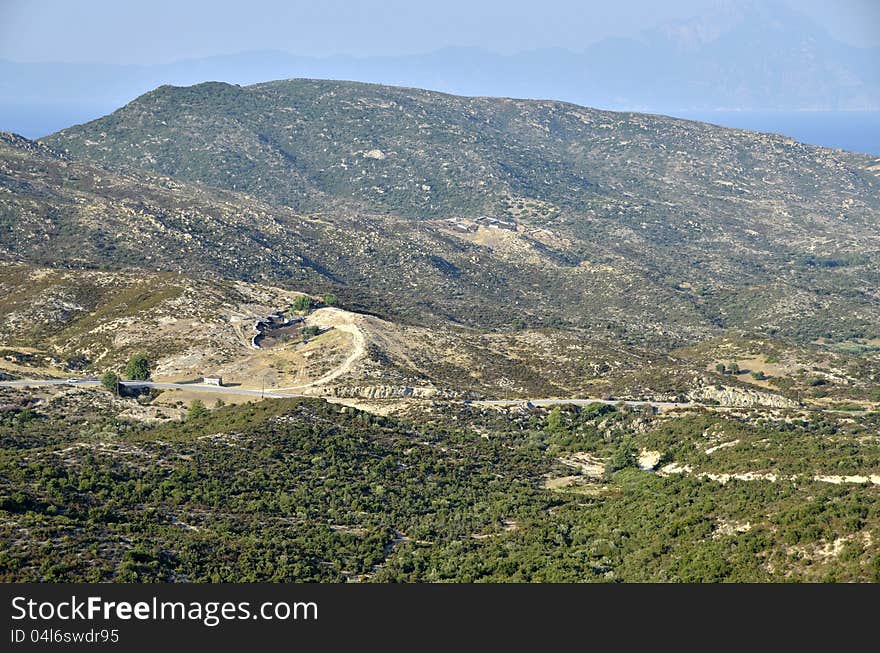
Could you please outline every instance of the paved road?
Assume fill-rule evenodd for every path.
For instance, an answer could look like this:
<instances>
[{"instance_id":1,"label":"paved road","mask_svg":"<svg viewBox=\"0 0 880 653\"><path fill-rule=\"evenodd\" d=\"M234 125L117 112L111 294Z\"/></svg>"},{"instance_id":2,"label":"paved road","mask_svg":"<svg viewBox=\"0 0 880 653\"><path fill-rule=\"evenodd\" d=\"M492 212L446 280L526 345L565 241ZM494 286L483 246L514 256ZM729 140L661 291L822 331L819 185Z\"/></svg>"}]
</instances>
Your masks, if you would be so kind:
<instances>
[{"instance_id":1,"label":"paved road","mask_svg":"<svg viewBox=\"0 0 880 653\"><path fill-rule=\"evenodd\" d=\"M292 398L304 396L303 395L256 390L234 387L209 385L189 383L168 383L145 381L121 381L120 385L127 387L141 387L163 389L172 389L216 393L233 394L271 398ZM81 387L99 387L102 383L97 379L78 379L74 380L60 379L50 379L48 380L21 380L0 382L0 387L32 387L66 385Z\"/></svg>"},{"instance_id":2,"label":"paved road","mask_svg":"<svg viewBox=\"0 0 880 653\"><path fill-rule=\"evenodd\" d=\"M616 405L621 403L631 406L653 406L659 408L671 408L703 406L693 402L672 402L641 400L611 400L592 398L552 398L548 399L524 399L502 400L484 400L470 402L477 405L490 406L516 406L530 404L534 406L570 405L585 406L597 403L609 405Z\"/></svg>"},{"instance_id":3,"label":"paved road","mask_svg":"<svg viewBox=\"0 0 880 653\"><path fill-rule=\"evenodd\" d=\"M573 405L584 406L596 403L615 405L621 403L633 406L653 406L661 408L691 407L701 405L691 402L672 402L637 400L610 400L594 398L543 398L534 399L476 400L468 403L490 407L495 406L516 406L530 404L534 406ZM289 392L265 391L236 387L207 385L194 383L172 383L145 381L121 381L120 384L127 387L141 387L163 389L174 389L201 392L233 394L271 398L293 398L311 396ZM92 378L82 379L74 379L20 380L0 382L0 387L33 387L67 385L81 387L98 387L102 384L99 379Z\"/></svg>"},{"instance_id":4,"label":"paved road","mask_svg":"<svg viewBox=\"0 0 880 653\"><path fill-rule=\"evenodd\" d=\"M505 406L539 406L570 405L585 406L596 403L611 405L623 404L631 406L652 406L660 409L667 408L708 407L707 405L693 402L673 402L642 400L613 400L593 398L539 398L525 399L477 400L465 402L470 404L490 407ZM270 398L298 398L302 397L321 398L316 395L309 395L275 391L264 391L237 387L217 386L193 383L167 383L147 381L121 381L120 384L127 387L140 387L183 390L199 392L231 394ZM101 380L93 378L81 379L20 380L0 382L0 387L33 387L67 385L83 387L101 387ZM800 410L817 410L823 412L845 412L806 406L801 406ZM729 410L741 408L733 406L710 406L717 410ZM340 402L337 398L326 397L328 400Z\"/></svg>"}]
</instances>

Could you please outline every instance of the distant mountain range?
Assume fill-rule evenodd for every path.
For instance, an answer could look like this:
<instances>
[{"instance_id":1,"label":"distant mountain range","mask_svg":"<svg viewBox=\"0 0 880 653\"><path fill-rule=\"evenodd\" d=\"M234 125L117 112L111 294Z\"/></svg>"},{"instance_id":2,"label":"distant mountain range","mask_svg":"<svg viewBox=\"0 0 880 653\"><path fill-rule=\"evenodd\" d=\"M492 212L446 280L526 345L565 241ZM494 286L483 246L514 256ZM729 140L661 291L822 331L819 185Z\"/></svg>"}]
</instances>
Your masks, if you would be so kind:
<instances>
[{"instance_id":1,"label":"distant mountain range","mask_svg":"<svg viewBox=\"0 0 880 653\"><path fill-rule=\"evenodd\" d=\"M589 106L673 114L700 111L880 111L880 48L858 48L834 40L822 28L780 3L755 3L722 9L708 17L700 17L649 30L631 38L605 39L578 53L554 48L506 56L471 48L451 48L421 55L380 57L339 56L323 58L296 56L281 52L252 52L158 65L66 64L0 62L0 128L35 137L108 113L141 94L162 84L189 85L209 80L251 85L264 80L302 77L362 81L423 88L464 95L559 99Z\"/></svg>"}]
</instances>

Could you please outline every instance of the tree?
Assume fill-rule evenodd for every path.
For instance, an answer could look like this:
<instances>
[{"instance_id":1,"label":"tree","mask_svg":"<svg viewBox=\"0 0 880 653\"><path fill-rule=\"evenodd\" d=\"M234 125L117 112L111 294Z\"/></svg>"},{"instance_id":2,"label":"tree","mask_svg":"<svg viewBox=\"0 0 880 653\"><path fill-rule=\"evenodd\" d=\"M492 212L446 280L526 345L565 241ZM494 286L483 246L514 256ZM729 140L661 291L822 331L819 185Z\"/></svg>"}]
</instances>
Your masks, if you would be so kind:
<instances>
[{"instance_id":1,"label":"tree","mask_svg":"<svg viewBox=\"0 0 880 653\"><path fill-rule=\"evenodd\" d=\"M296 312L307 312L311 307L311 297L304 295L296 297L291 306L291 309Z\"/></svg>"},{"instance_id":2,"label":"tree","mask_svg":"<svg viewBox=\"0 0 880 653\"><path fill-rule=\"evenodd\" d=\"M305 326L302 330L302 334L303 338L307 338L314 337L320 334L321 330L318 326L314 325Z\"/></svg>"},{"instance_id":3,"label":"tree","mask_svg":"<svg viewBox=\"0 0 880 653\"><path fill-rule=\"evenodd\" d=\"M145 354L139 353L141 354L136 354L131 357L126 367L125 373L128 378L132 380L147 380L150 375L150 369L148 359Z\"/></svg>"},{"instance_id":4,"label":"tree","mask_svg":"<svg viewBox=\"0 0 880 653\"><path fill-rule=\"evenodd\" d=\"M726 366L722 363L718 363L715 367L716 371L722 374L726 374Z\"/></svg>"},{"instance_id":5,"label":"tree","mask_svg":"<svg viewBox=\"0 0 880 653\"><path fill-rule=\"evenodd\" d=\"M750 375L756 380L765 380L766 376L764 372L759 370L760 371L753 371Z\"/></svg>"},{"instance_id":6,"label":"tree","mask_svg":"<svg viewBox=\"0 0 880 653\"><path fill-rule=\"evenodd\" d=\"M198 399L192 401L188 409L186 416L186 421L197 419L207 416L209 412L202 401Z\"/></svg>"},{"instance_id":7,"label":"tree","mask_svg":"<svg viewBox=\"0 0 880 653\"><path fill-rule=\"evenodd\" d=\"M737 363L735 362L731 362L728 366L729 371L734 375L738 375L740 373L740 369Z\"/></svg>"},{"instance_id":8,"label":"tree","mask_svg":"<svg viewBox=\"0 0 880 653\"><path fill-rule=\"evenodd\" d=\"M607 462L605 470L607 475L619 470L636 466L637 458L635 446L630 438L624 438L620 443L615 451Z\"/></svg>"},{"instance_id":9,"label":"tree","mask_svg":"<svg viewBox=\"0 0 880 653\"><path fill-rule=\"evenodd\" d=\"M324 304L327 306L334 306L338 304L338 299L336 295L332 293L327 293L323 295Z\"/></svg>"},{"instance_id":10,"label":"tree","mask_svg":"<svg viewBox=\"0 0 880 653\"><path fill-rule=\"evenodd\" d=\"M108 371L102 376L101 383L104 388L114 394L119 394L119 382L120 380L117 374L111 371Z\"/></svg>"},{"instance_id":11,"label":"tree","mask_svg":"<svg viewBox=\"0 0 880 653\"><path fill-rule=\"evenodd\" d=\"M563 417L561 408L557 405L552 408L547 417L547 429L550 431L560 431L564 426Z\"/></svg>"}]
</instances>

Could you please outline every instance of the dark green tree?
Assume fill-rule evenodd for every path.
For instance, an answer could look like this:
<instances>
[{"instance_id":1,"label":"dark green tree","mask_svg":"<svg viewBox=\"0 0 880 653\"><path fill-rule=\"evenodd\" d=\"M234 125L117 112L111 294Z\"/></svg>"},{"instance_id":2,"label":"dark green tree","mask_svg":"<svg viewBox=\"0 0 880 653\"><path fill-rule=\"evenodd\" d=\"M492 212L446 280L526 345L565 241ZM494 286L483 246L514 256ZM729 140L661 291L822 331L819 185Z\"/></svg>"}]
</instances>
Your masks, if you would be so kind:
<instances>
[{"instance_id":1,"label":"dark green tree","mask_svg":"<svg viewBox=\"0 0 880 653\"><path fill-rule=\"evenodd\" d=\"M301 295L296 298L291 305L291 309L296 312L307 312L311 307L311 298L305 295Z\"/></svg>"},{"instance_id":2,"label":"dark green tree","mask_svg":"<svg viewBox=\"0 0 880 653\"><path fill-rule=\"evenodd\" d=\"M192 401L188 409L186 416L186 421L198 419L209 415L209 412L202 401L198 399Z\"/></svg>"},{"instance_id":3,"label":"dark green tree","mask_svg":"<svg viewBox=\"0 0 880 653\"><path fill-rule=\"evenodd\" d=\"M547 417L547 430L552 431L558 431L564 428L564 422L561 408L557 405L551 409Z\"/></svg>"},{"instance_id":4,"label":"dark green tree","mask_svg":"<svg viewBox=\"0 0 880 653\"><path fill-rule=\"evenodd\" d=\"M116 373L109 371L102 376L101 383L104 388L114 394L118 394L119 390L119 377Z\"/></svg>"},{"instance_id":5,"label":"dark green tree","mask_svg":"<svg viewBox=\"0 0 880 653\"><path fill-rule=\"evenodd\" d=\"M147 380L150 375L150 370L148 358L145 354L140 353L132 356L129 361L126 367L125 374L130 380Z\"/></svg>"},{"instance_id":6,"label":"dark green tree","mask_svg":"<svg viewBox=\"0 0 880 653\"><path fill-rule=\"evenodd\" d=\"M625 438L620 443L615 451L606 463L606 476L614 472L626 468L635 466L637 458L636 454L636 450L630 438Z\"/></svg>"}]
</instances>

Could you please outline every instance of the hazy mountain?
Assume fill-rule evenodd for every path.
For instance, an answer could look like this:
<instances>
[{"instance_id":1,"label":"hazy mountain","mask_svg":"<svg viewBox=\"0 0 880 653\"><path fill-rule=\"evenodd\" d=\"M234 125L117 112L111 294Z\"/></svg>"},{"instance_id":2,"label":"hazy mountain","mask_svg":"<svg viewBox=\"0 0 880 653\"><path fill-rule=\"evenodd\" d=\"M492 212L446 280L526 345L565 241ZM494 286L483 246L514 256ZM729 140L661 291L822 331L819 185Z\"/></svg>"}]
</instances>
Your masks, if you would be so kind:
<instances>
[{"instance_id":1,"label":"hazy mountain","mask_svg":"<svg viewBox=\"0 0 880 653\"><path fill-rule=\"evenodd\" d=\"M782 4L757 2L720 9L711 14L650 30L630 38L607 39L586 48L582 53L550 48L507 56L469 48L451 48L421 55L382 57L305 57L276 52L254 52L149 66L93 64L43 64L0 62L0 127L35 137L110 112L135 97L162 84L187 85L212 80L248 85L268 79L300 77L355 80L432 89L456 94L558 99L591 106L669 113L712 110L777 111L824 110L880 110L880 49L856 48L834 40L824 30Z\"/></svg>"}]
</instances>

